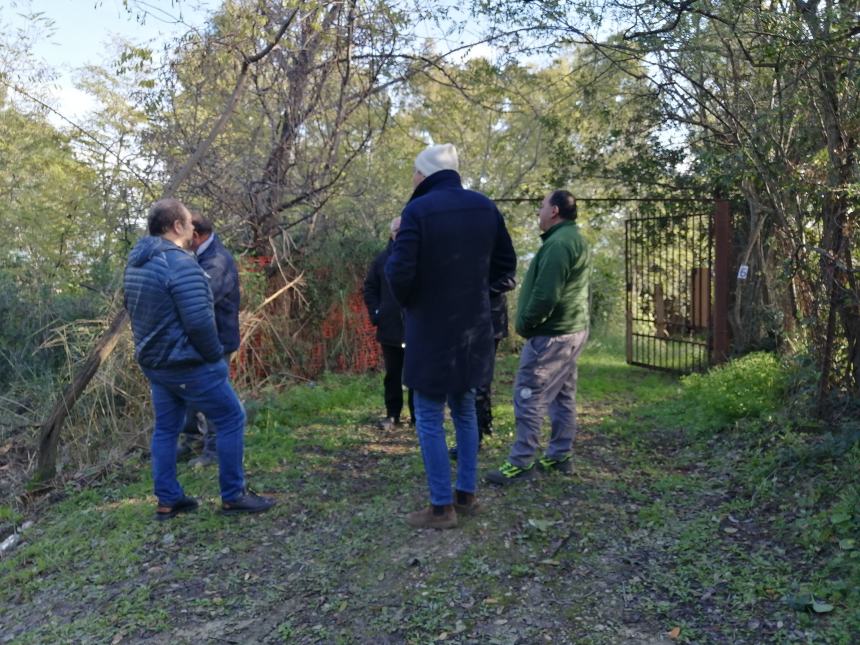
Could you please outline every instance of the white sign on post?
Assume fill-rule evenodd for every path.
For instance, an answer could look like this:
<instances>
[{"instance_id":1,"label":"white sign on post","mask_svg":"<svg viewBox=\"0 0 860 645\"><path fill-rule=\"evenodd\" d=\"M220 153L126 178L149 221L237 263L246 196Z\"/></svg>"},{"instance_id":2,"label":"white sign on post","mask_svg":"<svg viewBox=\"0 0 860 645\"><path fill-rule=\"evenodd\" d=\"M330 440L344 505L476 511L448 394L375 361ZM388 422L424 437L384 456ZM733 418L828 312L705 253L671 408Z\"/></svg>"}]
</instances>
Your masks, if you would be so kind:
<instances>
[{"instance_id":1,"label":"white sign on post","mask_svg":"<svg viewBox=\"0 0 860 645\"><path fill-rule=\"evenodd\" d=\"M740 265L737 276L738 280L744 280L748 279L749 269L748 265L744 264Z\"/></svg>"}]
</instances>

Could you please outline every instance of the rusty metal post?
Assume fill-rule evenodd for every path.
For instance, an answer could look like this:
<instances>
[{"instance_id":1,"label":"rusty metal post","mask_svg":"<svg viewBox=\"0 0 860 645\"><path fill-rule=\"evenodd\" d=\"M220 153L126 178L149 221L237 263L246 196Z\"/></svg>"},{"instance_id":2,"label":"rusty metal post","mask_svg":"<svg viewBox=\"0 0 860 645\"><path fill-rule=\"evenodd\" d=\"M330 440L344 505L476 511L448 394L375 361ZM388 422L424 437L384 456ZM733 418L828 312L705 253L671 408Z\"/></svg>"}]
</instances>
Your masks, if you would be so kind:
<instances>
[{"instance_id":1,"label":"rusty metal post","mask_svg":"<svg viewBox=\"0 0 860 645\"><path fill-rule=\"evenodd\" d=\"M712 321L713 339L711 359L712 364L717 364L727 360L729 353L729 337L728 316L732 242L731 235L731 218L728 201L718 199L715 203L714 218L714 304L712 310Z\"/></svg>"},{"instance_id":2,"label":"rusty metal post","mask_svg":"<svg viewBox=\"0 0 860 645\"><path fill-rule=\"evenodd\" d=\"M633 291L632 280L632 273L630 258L630 233L631 223L628 219L625 223L625 334L626 362L631 365L633 361L633 328L632 295Z\"/></svg>"}]
</instances>

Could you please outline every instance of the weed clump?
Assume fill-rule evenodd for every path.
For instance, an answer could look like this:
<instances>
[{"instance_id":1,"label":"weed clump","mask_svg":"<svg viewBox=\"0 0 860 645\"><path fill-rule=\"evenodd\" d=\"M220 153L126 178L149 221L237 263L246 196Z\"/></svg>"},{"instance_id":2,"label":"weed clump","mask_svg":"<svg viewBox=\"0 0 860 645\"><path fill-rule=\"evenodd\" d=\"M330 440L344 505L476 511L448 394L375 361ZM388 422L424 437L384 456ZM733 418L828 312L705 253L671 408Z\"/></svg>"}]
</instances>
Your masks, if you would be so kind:
<instances>
[{"instance_id":1,"label":"weed clump","mask_svg":"<svg viewBox=\"0 0 860 645\"><path fill-rule=\"evenodd\" d=\"M789 371L774 354L758 352L737 359L703 374L692 374L682 379L682 394L690 415L692 429L704 432L709 432L732 426L740 420L750 421L765 418L773 414L782 406L789 382Z\"/></svg>"}]
</instances>

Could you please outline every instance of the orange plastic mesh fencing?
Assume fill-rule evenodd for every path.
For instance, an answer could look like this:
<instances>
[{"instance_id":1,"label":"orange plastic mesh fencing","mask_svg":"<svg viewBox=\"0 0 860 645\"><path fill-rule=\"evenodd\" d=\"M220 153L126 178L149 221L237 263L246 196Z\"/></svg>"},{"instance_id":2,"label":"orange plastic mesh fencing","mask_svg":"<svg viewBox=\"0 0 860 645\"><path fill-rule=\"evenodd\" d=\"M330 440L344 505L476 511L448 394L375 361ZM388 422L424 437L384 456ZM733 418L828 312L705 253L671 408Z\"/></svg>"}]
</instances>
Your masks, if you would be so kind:
<instances>
[{"instance_id":1,"label":"orange plastic mesh fencing","mask_svg":"<svg viewBox=\"0 0 860 645\"><path fill-rule=\"evenodd\" d=\"M319 325L313 320L303 322L301 313L296 314L296 296L289 293L266 307L265 315L250 316L246 311L239 316L242 330L242 344L231 362L231 376L249 387L257 386L271 376L288 374L313 379L327 369L342 372L361 373L381 367L382 357L380 348L375 336L376 329L370 322L363 300L360 282L355 282L342 298L333 303ZM270 257L243 258L243 270L252 274L259 274L272 262ZM267 290L275 290L268 284Z\"/></svg>"},{"instance_id":2,"label":"orange plastic mesh fencing","mask_svg":"<svg viewBox=\"0 0 860 645\"><path fill-rule=\"evenodd\" d=\"M382 357L380 348L375 336L376 330L369 320L363 300L360 285L354 285L352 290L343 300L332 305L320 327L320 338L312 345L311 360L307 367L309 373L316 375L326 368L341 372L362 373L380 367Z\"/></svg>"}]
</instances>

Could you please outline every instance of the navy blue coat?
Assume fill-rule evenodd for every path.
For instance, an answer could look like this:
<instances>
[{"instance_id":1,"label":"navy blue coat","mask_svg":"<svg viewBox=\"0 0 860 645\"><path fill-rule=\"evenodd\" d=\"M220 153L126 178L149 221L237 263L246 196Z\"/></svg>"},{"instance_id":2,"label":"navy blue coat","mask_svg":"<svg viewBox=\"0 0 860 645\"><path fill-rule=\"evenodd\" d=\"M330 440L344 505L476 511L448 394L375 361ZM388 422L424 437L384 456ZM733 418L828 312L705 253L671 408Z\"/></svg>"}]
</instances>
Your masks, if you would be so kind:
<instances>
[{"instance_id":1,"label":"navy blue coat","mask_svg":"<svg viewBox=\"0 0 860 645\"><path fill-rule=\"evenodd\" d=\"M238 349L240 342L239 322L240 290L238 270L232 255L221 243L217 236L213 233L211 242L203 252L197 255L198 262L207 274L214 301L214 315L219 339L226 353L232 353Z\"/></svg>"},{"instance_id":2,"label":"navy blue coat","mask_svg":"<svg viewBox=\"0 0 860 645\"><path fill-rule=\"evenodd\" d=\"M216 330L212 295L207 277L194 256L171 242L160 237L143 237L130 252L124 276L124 295L125 305L130 315L135 347L135 357L143 368L157 369L212 363L222 360L224 351Z\"/></svg>"},{"instance_id":3,"label":"navy blue coat","mask_svg":"<svg viewBox=\"0 0 860 645\"><path fill-rule=\"evenodd\" d=\"M417 187L402 214L401 226L385 269L392 292L405 310L406 340L404 382L424 395L439 396L458 394L492 381L494 334L490 310L490 285L515 271L516 256L501 214L491 200L478 192L462 189L459 173L444 169L429 176Z\"/></svg>"},{"instance_id":4,"label":"navy blue coat","mask_svg":"<svg viewBox=\"0 0 860 645\"><path fill-rule=\"evenodd\" d=\"M404 341L404 330L403 315L400 305L394 298L384 274L384 268L390 254L393 243L390 239L386 249L377 255L370 267L363 286L363 296L371 322L377 328L376 337L380 344L400 347Z\"/></svg>"}]
</instances>

